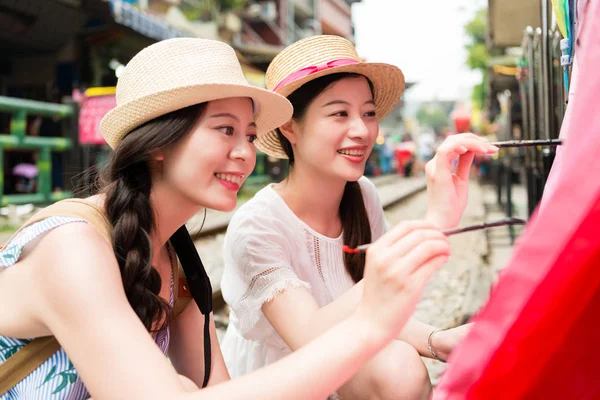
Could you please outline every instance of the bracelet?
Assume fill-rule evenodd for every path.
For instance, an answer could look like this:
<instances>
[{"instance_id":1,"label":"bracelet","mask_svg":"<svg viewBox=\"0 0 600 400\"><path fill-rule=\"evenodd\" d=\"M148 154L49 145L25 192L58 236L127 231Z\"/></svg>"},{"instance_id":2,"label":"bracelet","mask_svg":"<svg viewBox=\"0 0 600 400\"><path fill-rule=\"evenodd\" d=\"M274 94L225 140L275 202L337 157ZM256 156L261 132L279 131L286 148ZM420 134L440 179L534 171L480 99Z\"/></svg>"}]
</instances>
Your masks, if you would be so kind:
<instances>
[{"instance_id":1,"label":"bracelet","mask_svg":"<svg viewBox=\"0 0 600 400\"><path fill-rule=\"evenodd\" d=\"M442 362L446 362L446 361L440 358L435 350L433 345L432 344L432 339L435 333L439 332L440 331L447 330L443 328L435 328L430 334L428 338L428 350L432 357Z\"/></svg>"}]
</instances>

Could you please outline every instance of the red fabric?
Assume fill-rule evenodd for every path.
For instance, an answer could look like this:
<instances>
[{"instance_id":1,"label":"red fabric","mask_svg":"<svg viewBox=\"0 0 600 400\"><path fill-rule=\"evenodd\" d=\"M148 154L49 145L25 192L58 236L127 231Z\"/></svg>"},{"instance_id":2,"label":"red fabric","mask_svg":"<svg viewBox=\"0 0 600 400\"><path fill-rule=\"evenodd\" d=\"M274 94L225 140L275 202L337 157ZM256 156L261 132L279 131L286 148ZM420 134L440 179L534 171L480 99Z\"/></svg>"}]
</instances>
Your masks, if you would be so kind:
<instances>
[{"instance_id":1,"label":"red fabric","mask_svg":"<svg viewBox=\"0 0 600 400\"><path fill-rule=\"evenodd\" d=\"M512 258L499 279L487 304L475 319L476 324L464 342L451 355L448 368L434 394L433 399L600 399L600 367L598 359L600 352L600 199L600 139L600 114L599 110L600 75L600 31L591 21L600 21L600 1L589 2L579 39L582 45L577 50L580 78L585 84L578 87L578 92L569 104L572 118L561 127L569 131L569 139L564 146L562 162L552 192L546 195L544 208L533 217L517 244Z\"/></svg>"}]
</instances>

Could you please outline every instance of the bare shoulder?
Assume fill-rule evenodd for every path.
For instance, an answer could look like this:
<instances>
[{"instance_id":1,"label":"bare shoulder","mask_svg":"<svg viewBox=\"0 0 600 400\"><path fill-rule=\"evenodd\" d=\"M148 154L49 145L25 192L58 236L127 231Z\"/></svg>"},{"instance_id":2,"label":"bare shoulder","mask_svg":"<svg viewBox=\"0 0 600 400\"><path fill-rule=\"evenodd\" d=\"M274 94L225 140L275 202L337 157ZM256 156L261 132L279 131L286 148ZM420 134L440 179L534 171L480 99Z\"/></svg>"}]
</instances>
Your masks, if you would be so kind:
<instances>
[{"instance_id":1,"label":"bare shoulder","mask_svg":"<svg viewBox=\"0 0 600 400\"><path fill-rule=\"evenodd\" d=\"M58 227L47 234L30 253L28 261L35 265L31 266L39 277L36 281L39 286L40 293L63 291L68 291L70 296L84 304L86 299L96 295L101 295L104 290L122 289L121 277L116 259L111 246L92 225L84 223L71 223Z\"/></svg>"},{"instance_id":2,"label":"bare shoulder","mask_svg":"<svg viewBox=\"0 0 600 400\"><path fill-rule=\"evenodd\" d=\"M0 315L0 321L13 329L6 329L12 332L0 332L6 334L28 333L32 336L48 333L46 318L52 315L72 313L74 309L89 312L98 305L97 299L104 297L108 300L115 297L126 300L116 259L109 243L90 224L80 222L64 224L50 231L29 245L25 255L13 266L2 273L0 279L0 302L9 301L16 306Z\"/></svg>"},{"instance_id":3,"label":"bare shoulder","mask_svg":"<svg viewBox=\"0 0 600 400\"><path fill-rule=\"evenodd\" d=\"M38 270L37 272L46 277L50 274L60 273L65 279L87 276L92 277L99 267L104 273L108 272L106 267L102 268L101 265L108 263L117 263L110 245L92 225L84 222L76 222L62 225L51 230L26 249L26 253L20 262L24 264L31 264L31 268Z\"/></svg>"}]
</instances>

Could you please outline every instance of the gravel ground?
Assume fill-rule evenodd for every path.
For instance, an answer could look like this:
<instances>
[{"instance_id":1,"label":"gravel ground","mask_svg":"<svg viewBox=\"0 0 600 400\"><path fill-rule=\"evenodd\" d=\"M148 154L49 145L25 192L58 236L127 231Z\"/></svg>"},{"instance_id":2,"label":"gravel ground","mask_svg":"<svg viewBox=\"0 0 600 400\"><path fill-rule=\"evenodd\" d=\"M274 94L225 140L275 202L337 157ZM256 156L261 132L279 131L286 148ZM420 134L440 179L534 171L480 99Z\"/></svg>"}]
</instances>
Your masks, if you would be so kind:
<instances>
[{"instance_id":1,"label":"gravel ground","mask_svg":"<svg viewBox=\"0 0 600 400\"><path fill-rule=\"evenodd\" d=\"M453 327L461 324L466 317L467 304L474 281L481 270L488 269L483 259L487 252L485 233L475 231L450 237L452 254L447 263L432 278L428 284L415 312L415 317L434 326L446 328ZM405 220L425 217L427 203L426 192L423 192L385 212L389 222L393 225ZM481 188L477 185L472 185L468 204L462 219L460 225L469 225L484 222L485 214ZM434 385L447 365L436 360L423 358L430 373L431 380Z\"/></svg>"}]
</instances>

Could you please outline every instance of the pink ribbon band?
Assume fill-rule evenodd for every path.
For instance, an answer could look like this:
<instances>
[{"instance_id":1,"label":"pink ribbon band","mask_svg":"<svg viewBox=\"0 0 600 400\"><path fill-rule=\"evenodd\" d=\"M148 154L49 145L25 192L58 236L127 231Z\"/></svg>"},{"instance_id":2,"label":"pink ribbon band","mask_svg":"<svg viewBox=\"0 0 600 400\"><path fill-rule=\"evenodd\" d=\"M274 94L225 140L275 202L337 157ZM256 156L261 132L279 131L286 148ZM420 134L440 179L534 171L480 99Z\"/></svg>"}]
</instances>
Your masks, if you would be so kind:
<instances>
[{"instance_id":1,"label":"pink ribbon band","mask_svg":"<svg viewBox=\"0 0 600 400\"><path fill-rule=\"evenodd\" d=\"M337 59L316 65L303 68L289 75L277 84L273 90L274 92L281 87L299 79L300 79L318 72L336 67L353 64L359 63L360 62L354 59L345 58Z\"/></svg>"}]
</instances>

